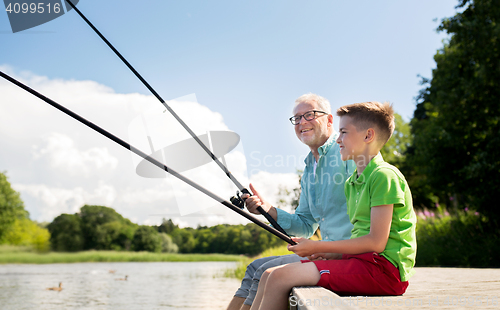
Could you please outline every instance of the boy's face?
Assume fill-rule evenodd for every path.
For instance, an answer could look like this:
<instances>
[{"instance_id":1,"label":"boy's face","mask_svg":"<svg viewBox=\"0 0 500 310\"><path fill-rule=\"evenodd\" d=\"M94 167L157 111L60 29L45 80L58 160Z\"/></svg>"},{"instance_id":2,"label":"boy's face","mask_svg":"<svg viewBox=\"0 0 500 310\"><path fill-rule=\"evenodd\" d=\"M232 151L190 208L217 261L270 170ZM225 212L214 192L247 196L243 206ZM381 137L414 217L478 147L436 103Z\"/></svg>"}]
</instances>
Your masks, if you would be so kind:
<instances>
[{"instance_id":1,"label":"boy's face","mask_svg":"<svg viewBox=\"0 0 500 310\"><path fill-rule=\"evenodd\" d=\"M356 127L354 126L352 118L349 116L341 116L339 123L339 136L336 141L339 144L340 148L341 159L344 161L351 159L355 159L359 156L364 155L365 146L366 146L365 142L366 132L363 130L358 131Z\"/></svg>"}]
</instances>

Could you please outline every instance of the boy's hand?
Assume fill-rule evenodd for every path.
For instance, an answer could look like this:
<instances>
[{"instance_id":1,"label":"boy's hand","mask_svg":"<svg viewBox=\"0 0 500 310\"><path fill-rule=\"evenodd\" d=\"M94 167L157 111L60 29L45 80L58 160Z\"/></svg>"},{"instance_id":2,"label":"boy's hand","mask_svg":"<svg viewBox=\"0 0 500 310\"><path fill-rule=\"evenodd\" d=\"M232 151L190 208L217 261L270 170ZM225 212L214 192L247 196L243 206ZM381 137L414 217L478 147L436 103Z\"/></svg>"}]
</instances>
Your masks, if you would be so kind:
<instances>
[{"instance_id":1,"label":"boy's hand","mask_svg":"<svg viewBox=\"0 0 500 310\"><path fill-rule=\"evenodd\" d=\"M342 258L342 254L340 253L314 253L308 257L311 261L318 260L327 260L340 259Z\"/></svg>"},{"instance_id":2,"label":"boy's hand","mask_svg":"<svg viewBox=\"0 0 500 310\"><path fill-rule=\"evenodd\" d=\"M288 244L288 250L293 252L298 255L302 257L310 256L312 254L316 252L315 249L315 243L319 241L313 241L308 239L292 237L292 240L296 242L297 243L296 245L292 245Z\"/></svg>"}]
</instances>

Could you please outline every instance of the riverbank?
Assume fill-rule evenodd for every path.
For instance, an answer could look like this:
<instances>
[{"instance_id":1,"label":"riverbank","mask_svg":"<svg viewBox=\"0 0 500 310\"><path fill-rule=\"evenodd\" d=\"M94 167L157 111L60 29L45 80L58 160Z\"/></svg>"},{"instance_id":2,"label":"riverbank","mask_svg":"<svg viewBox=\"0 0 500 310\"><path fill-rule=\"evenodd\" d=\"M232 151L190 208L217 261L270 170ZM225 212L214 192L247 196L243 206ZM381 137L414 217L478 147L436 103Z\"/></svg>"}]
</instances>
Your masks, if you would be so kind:
<instances>
[{"instance_id":1,"label":"riverbank","mask_svg":"<svg viewBox=\"0 0 500 310\"><path fill-rule=\"evenodd\" d=\"M168 253L137 252L115 251L86 251L70 253L66 252L56 252L38 253L31 250L30 248L22 247L2 246L0 249L0 264L44 264L67 263L94 262L196 262L219 261L240 261L244 259L244 256L237 255L215 254L190 254Z\"/></svg>"}]
</instances>

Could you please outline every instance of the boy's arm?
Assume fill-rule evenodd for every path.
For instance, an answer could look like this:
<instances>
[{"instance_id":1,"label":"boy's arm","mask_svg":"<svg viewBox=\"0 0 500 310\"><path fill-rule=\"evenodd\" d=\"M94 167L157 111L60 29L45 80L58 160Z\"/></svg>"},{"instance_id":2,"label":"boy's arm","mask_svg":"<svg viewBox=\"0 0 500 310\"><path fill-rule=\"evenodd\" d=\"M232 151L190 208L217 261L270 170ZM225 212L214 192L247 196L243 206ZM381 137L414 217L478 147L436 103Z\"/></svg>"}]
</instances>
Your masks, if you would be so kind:
<instances>
[{"instance_id":1,"label":"boy's arm","mask_svg":"<svg viewBox=\"0 0 500 310\"><path fill-rule=\"evenodd\" d=\"M370 223L371 221L370 231L367 235L352 239L335 241L313 241L301 238L292 238L299 244L292 246L288 244L288 249L300 256L309 256L315 253L332 253L355 254L359 254L369 252L375 252L380 253L384 251L389 235L393 212L393 204L388 205L383 205L372 207L370 212L371 216Z\"/></svg>"}]
</instances>

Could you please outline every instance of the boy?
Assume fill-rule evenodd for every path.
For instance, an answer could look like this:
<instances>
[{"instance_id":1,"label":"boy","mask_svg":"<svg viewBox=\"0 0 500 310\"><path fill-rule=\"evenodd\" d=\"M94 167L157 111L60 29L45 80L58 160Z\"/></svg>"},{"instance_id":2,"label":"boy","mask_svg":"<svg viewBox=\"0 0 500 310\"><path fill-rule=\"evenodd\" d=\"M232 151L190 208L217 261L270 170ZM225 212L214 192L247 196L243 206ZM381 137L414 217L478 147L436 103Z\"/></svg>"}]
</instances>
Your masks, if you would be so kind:
<instances>
[{"instance_id":1,"label":"boy","mask_svg":"<svg viewBox=\"0 0 500 310\"><path fill-rule=\"evenodd\" d=\"M392 107L388 103L366 102L341 107L336 111L340 119L340 134L337 140L342 160L352 159L356 164L356 169L352 176L346 181L345 190L349 218L353 225L351 239L329 242L325 241L319 242L301 238L293 238L298 244L288 248L302 257L309 256L313 262L307 260L267 270L262 277L256 298L251 309L287 309L287 296L293 286L314 285L323 286L341 295L402 295L408 286L408 279L413 276L416 250L416 238L415 234L416 218L412 205L411 193L404 177L397 168L385 162L379 152L394 132L394 119Z\"/></svg>"}]
</instances>

